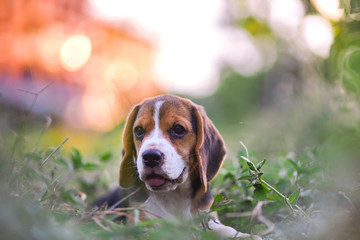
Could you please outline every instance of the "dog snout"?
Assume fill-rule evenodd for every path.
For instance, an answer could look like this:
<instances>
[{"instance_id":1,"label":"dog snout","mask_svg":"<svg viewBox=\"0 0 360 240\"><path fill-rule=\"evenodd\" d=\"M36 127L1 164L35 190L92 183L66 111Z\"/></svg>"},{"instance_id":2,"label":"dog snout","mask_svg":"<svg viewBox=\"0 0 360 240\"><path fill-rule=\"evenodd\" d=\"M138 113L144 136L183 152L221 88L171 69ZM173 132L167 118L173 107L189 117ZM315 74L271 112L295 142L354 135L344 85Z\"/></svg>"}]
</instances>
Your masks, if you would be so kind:
<instances>
[{"instance_id":1,"label":"dog snout","mask_svg":"<svg viewBox=\"0 0 360 240\"><path fill-rule=\"evenodd\" d=\"M161 151L154 149L147 149L149 150L145 150L142 155L144 165L148 167L154 168L155 167L161 164L163 160L164 156L164 155Z\"/></svg>"}]
</instances>

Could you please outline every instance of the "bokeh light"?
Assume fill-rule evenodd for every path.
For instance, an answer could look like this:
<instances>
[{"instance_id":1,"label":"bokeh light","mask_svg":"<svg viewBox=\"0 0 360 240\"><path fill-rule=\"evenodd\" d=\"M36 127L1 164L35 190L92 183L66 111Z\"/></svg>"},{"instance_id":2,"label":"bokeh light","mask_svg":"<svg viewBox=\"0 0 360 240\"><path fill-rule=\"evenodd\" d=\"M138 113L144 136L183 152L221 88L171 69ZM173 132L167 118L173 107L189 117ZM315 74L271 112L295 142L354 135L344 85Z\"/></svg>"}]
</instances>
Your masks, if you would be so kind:
<instances>
[{"instance_id":1,"label":"bokeh light","mask_svg":"<svg viewBox=\"0 0 360 240\"><path fill-rule=\"evenodd\" d=\"M334 40L336 25L332 26L330 21L338 21L345 12L339 8L339 0L313 0L309 2L314 8L309 12L309 7L300 0L234 0L226 2L221 0L207 1L176 0L172 1L162 0L149 1L145 0L128 1L124 0L85 0L77 3L68 1L64 6L41 0L43 4L39 8L35 0L31 0L28 7L20 6L19 15L12 18L8 33L0 34L0 39L12 44L10 55L1 55L0 60L10 74L9 79L15 78L19 86L12 89L29 87L26 79L33 78L43 87L49 80L57 83L49 91L65 93L68 101L55 101L58 109L66 109L67 114L57 111L56 116L66 116L64 121L75 126L98 130L109 129L124 118L131 105L156 93L168 92L199 97L206 97L216 92L227 72L234 72L246 78L251 78L277 67L285 62L284 55L288 54L295 63L288 63L290 70L284 75L292 78L281 76L265 84L271 89L278 84L289 90L289 97L296 88L293 84L298 81L295 71L297 65L309 60L314 55L327 59ZM110 126L99 128L90 123L93 113L88 109L103 109L90 105L102 106L106 110L105 101L100 104L100 98L109 98L120 112L110 116L110 109L102 112L105 117L114 118L114 121L97 121ZM39 111L50 108L49 101L39 102ZM11 91L4 91L3 96L16 99ZM82 117L76 117L76 113L84 113ZM38 14L45 11L49 14L44 15ZM53 16L60 16L61 21Z\"/></svg>"},{"instance_id":2,"label":"bokeh light","mask_svg":"<svg viewBox=\"0 0 360 240\"><path fill-rule=\"evenodd\" d=\"M260 71L264 66L264 60L261 52L259 48L254 41L245 31L237 30L233 30L229 35L227 47L223 50L224 57L229 65L233 67L237 72L246 76L250 76Z\"/></svg>"},{"instance_id":3,"label":"bokeh light","mask_svg":"<svg viewBox=\"0 0 360 240\"><path fill-rule=\"evenodd\" d=\"M311 0L311 1L319 12L326 18L336 21L343 17L344 13L344 9L340 9L340 1L338 0Z\"/></svg>"},{"instance_id":4,"label":"bokeh light","mask_svg":"<svg viewBox=\"0 0 360 240\"><path fill-rule=\"evenodd\" d=\"M303 5L300 0L274 0L270 2L270 22L271 26L281 37L288 38L293 38L297 36L297 30L300 23L305 14L305 10Z\"/></svg>"},{"instance_id":5,"label":"bokeh light","mask_svg":"<svg viewBox=\"0 0 360 240\"><path fill-rule=\"evenodd\" d=\"M209 95L215 91L218 84L217 73L219 69L218 60L220 53L224 47L228 47L227 37L222 34L223 30L219 24L223 10L225 6L225 2L221 0L208 1L204 0L193 1L189 0L177 1L158 0L150 1L144 0L126 1L108 0L104 1L100 0L90 0L90 7L92 14L108 21L126 21L137 26L142 26L135 30L136 34L151 36L156 42L156 52L154 56L154 60L153 71L155 76L155 80L162 89L176 93L187 94L198 96L202 96Z\"/></svg>"},{"instance_id":6,"label":"bokeh light","mask_svg":"<svg viewBox=\"0 0 360 240\"><path fill-rule=\"evenodd\" d=\"M131 89L135 84L138 78L138 72L133 63L125 59L119 59L112 61L107 67L105 71L104 78L106 85L110 88L115 88L121 91L125 91Z\"/></svg>"},{"instance_id":7,"label":"bokeh light","mask_svg":"<svg viewBox=\"0 0 360 240\"><path fill-rule=\"evenodd\" d=\"M116 106L116 100L114 95L109 95L105 97L102 95L95 94L87 91L82 98L82 113L81 115L83 119L83 123L89 128L99 131L109 131L115 123L116 116L119 110Z\"/></svg>"},{"instance_id":8,"label":"bokeh light","mask_svg":"<svg viewBox=\"0 0 360 240\"><path fill-rule=\"evenodd\" d=\"M91 40L87 37L83 35L74 35L65 40L66 41L62 44L61 49L59 55L60 62L63 67L68 71L72 72L78 70L87 62L90 57L92 48Z\"/></svg>"},{"instance_id":9,"label":"bokeh light","mask_svg":"<svg viewBox=\"0 0 360 240\"><path fill-rule=\"evenodd\" d=\"M64 29L62 25L55 24L48 28L43 31L41 36L37 36L36 41L36 47L39 51L39 56L42 62L47 63L43 65L46 69L46 70L55 73L60 66L61 61L59 61L59 53L62 45L63 45L65 38Z\"/></svg>"},{"instance_id":10,"label":"bokeh light","mask_svg":"<svg viewBox=\"0 0 360 240\"><path fill-rule=\"evenodd\" d=\"M302 32L305 42L308 47L312 52L321 57L326 58L329 54L330 48L333 42L333 37L332 28L329 22L325 19L319 16L306 16L303 21Z\"/></svg>"}]
</instances>

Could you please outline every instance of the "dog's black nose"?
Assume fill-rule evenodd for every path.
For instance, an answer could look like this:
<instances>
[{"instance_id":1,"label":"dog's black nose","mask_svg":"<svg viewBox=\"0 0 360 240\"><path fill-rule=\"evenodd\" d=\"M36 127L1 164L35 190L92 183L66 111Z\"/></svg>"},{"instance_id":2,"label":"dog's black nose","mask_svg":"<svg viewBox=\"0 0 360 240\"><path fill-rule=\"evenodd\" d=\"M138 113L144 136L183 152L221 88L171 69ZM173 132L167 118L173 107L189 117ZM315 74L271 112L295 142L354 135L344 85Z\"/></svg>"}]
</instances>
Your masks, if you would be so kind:
<instances>
[{"instance_id":1,"label":"dog's black nose","mask_svg":"<svg viewBox=\"0 0 360 240\"><path fill-rule=\"evenodd\" d=\"M150 150L145 150L142 155L143 159L143 163L148 167L152 167L151 168L158 166L162 161L163 159L163 153L158 150L152 149L148 149Z\"/></svg>"}]
</instances>

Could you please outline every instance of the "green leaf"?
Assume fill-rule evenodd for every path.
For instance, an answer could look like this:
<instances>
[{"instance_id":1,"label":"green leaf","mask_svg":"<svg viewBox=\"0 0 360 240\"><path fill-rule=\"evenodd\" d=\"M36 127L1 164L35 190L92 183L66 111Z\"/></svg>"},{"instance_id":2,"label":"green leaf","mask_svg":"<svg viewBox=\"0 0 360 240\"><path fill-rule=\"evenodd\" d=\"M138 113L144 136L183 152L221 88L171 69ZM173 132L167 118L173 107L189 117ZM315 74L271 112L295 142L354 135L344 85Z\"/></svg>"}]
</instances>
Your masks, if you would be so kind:
<instances>
[{"instance_id":1,"label":"green leaf","mask_svg":"<svg viewBox=\"0 0 360 240\"><path fill-rule=\"evenodd\" d=\"M253 175L247 175L243 176L241 176L241 177L237 179L239 180L249 180L253 179Z\"/></svg>"},{"instance_id":2,"label":"green leaf","mask_svg":"<svg viewBox=\"0 0 360 240\"><path fill-rule=\"evenodd\" d=\"M289 161L294 167L299 174L301 172L301 168L297 162L295 160L288 158L287 161Z\"/></svg>"},{"instance_id":3,"label":"green leaf","mask_svg":"<svg viewBox=\"0 0 360 240\"><path fill-rule=\"evenodd\" d=\"M109 161L111 158L112 157L112 153L109 151L106 152L101 154L100 157L100 161L104 163Z\"/></svg>"},{"instance_id":4,"label":"green leaf","mask_svg":"<svg viewBox=\"0 0 360 240\"><path fill-rule=\"evenodd\" d=\"M93 171L98 169L101 167L97 164L93 163L86 163L84 164L83 165L83 169L87 171Z\"/></svg>"},{"instance_id":5,"label":"green leaf","mask_svg":"<svg viewBox=\"0 0 360 240\"><path fill-rule=\"evenodd\" d=\"M270 193L266 195L266 200L270 200L278 203L281 203L280 206L283 206L283 199L278 196L278 195L274 193Z\"/></svg>"},{"instance_id":6,"label":"green leaf","mask_svg":"<svg viewBox=\"0 0 360 240\"><path fill-rule=\"evenodd\" d=\"M256 171L256 169L254 168L256 168L254 164L251 162L247 162L247 164L251 170Z\"/></svg>"},{"instance_id":7,"label":"green leaf","mask_svg":"<svg viewBox=\"0 0 360 240\"><path fill-rule=\"evenodd\" d=\"M55 158L54 161L56 163L63 166L68 167L66 168L71 169L71 163L64 159L65 158L60 157L59 158Z\"/></svg>"},{"instance_id":8,"label":"green leaf","mask_svg":"<svg viewBox=\"0 0 360 240\"><path fill-rule=\"evenodd\" d=\"M82 167L84 165L82 159L81 153L76 149L74 147L73 152L71 155L71 158L73 166L74 169L78 169Z\"/></svg>"},{"instance_id":9,"label":"green leaf","mask_svg":"<svg viewBox=\"0 0 360 240\"><path fill-rule=\"evenodd\" d=\"M257 172L255 173L250 175L246 175L242 176L239 178L237 179L240 180L249 180L250 182L250 183L254 184L258 181L259 177L263 175L263 172Z\"/></svg>"},{"instance_id":10,"label":"green leaf","mask_svg":"<svg viewBox=\"0 0 360 240\"><path fill-rule=\"evenodd\" d=\"M250 160L243 156L240 157L245 160L249 168L254 171L257 171L256 167Z\"/></svg>"},{"instance_id":11,"label":"green leaf","mask_svg":"<svg viewBox=\"0 0 360 240\"><path fill-rule=\"evenodd\" d=\"M225 199L225 197L223 195L220 194L216 195L216 196L212 205L216 204L221 201Z\"/></svg>"},{"instance_id":12,"label":"green leaf","mask_svg":"<svg viewBox=\"0 0 360 240\"><path fill-rule=\"evenodd\" d=\"M148 221L143 221L137 224L137 226L147 226L151 225L149 226L159 223L166 222L167 220L168 219L160 218L156 218L158 219L146 220Z\"/></svg>"},{"instance_id":13,"label":"green leaf","mask_svg":"<svg viewBox=\"0 0 360 240\"><path fill-rule=\"evenodd\" d=\"M231 172L227 172L224 176L224 178L223 176L224 180L227 179L235 179L235 174Z\"/></svg>"},{"instance_id":14,"label":"green leaf","mask_svg":"<svg viewBox=\"0 0 360 240\"><path fill-rule=\"evenodd\" d=\"M257 233L261 231L264 231L266 228L267 227L263 224L256 224L252 229L253 232L257 232Z\"/></svg>"},{"instance_id":15,"label":"green leaf","mask_svg":"<svg viewBox=\"0 0 360 240\"><path fill-rule=\"evenodd\" d=\"M290 204L296 204L297 201L299 197L300 191L300 189L296 189L289 197L289 200Z\"/></svg>"},{"instance_id":16,"label":"green leaf","mask_svg":"<svg viewBox=\"0 0 360 240\"><path fill-rule=\"evenodd\" d=\"M261 201L265 200L266 198L267 193L270 193L271 191L271 190L267 188L262 184L256 184L254 185L255 189L254 192L254 196L256 200Z\"/></svg>"},{"instance_id":17,"label":"green leaf","mask_svg":"<svg viewBox=\"0 0 360 240\"><path fill-rule=\"evenodd\" d=\"M256 165L257 170L260 170L262 166L266 163L266 159L263 160L259 163Z\"/></svg>"},{"instance_id":18,"label":"green leaf","mask_svg":"<svg viewBox=\"0 0 360 240\"><path fill-rule=\"evenodd\" d=\"M215 197L215 198L213 203L210 209L211 212L216 211L218 211L227 207L228 204L231 203L231 200L227 199L223 196L219 194Z\"/></svg>"}]
</instances>

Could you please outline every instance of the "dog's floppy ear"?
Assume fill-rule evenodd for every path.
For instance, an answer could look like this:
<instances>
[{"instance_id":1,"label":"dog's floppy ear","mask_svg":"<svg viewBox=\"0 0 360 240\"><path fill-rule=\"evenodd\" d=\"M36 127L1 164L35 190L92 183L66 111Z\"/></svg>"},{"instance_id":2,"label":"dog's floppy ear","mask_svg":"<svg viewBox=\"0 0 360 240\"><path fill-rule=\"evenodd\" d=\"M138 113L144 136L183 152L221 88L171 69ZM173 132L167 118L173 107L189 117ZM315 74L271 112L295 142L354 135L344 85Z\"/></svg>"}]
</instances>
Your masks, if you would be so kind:
<instances>
[{"instance_id":1,"label":"dog's floppy ear","mask_svg":"<svg viewBox=\"0 0 360 240\"><path fill-rule=\"evenodd\" d=\"M195 124L197 133L197 142L195 148L195 152L198 169L202 186L201 187L203 192L207 192L207 188L208 184L217 174L221 167L224 160L226 154L226 150L224 142L220 134L211 121L207 116L205 110L200 106L193 104L193 119L195 120Z\"/></svg>"},{"instance_id":2,"label":"dog's floppy ear","mask_svg":"<svg viewBox=\"0 0 360 240\"><path fill-rule=\"evenodd\" d=\"M140 105L136 105L132 110L128 116L125 125L123 133L123 158L120 167L120 174L119 181L120 187L124 188L128 188L134 185L134 178L136 175L136 169L135 165L136 151L135 146L133 140L133 125L137 114L140 107Z\"/></svg>"}]
</instances>

